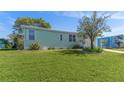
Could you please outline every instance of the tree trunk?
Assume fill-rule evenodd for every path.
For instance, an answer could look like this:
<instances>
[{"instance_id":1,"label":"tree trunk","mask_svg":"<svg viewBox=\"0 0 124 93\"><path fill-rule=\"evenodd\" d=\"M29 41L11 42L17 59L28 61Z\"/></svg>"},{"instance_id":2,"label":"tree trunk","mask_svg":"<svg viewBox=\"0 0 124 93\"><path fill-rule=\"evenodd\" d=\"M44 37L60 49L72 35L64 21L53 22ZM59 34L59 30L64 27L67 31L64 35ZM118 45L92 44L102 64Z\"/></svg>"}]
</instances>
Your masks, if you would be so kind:
<instances>
[{"instance_id":1,"label":"tree trunk","mask_svg":"<svg viewBox=\"0 0 124 93\"><path fill-rule=\"evenodd\" d=\"M94 48L93 41L91 38L91 46L90 44L91 48L92 50Z\"/></svg>"}]
</instances>

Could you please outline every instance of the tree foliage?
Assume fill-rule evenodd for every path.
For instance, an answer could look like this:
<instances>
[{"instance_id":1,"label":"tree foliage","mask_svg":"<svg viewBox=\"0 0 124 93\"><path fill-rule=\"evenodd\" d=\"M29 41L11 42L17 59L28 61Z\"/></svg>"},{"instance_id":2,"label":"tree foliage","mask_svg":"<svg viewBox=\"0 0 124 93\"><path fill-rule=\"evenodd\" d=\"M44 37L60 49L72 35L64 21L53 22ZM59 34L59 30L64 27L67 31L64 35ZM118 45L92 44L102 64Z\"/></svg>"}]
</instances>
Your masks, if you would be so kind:
<instances>
[{"instance_id":1,"label":"tree foliage","mask_svg":"<svg viewBox=\"0 0 124 93\"><path fill-rule=\"evenodd\" d=\"M9 35L9 37L13 43L13 48L22 50L23 48L24 50L24 46L23 42L24 44L23 40L23 36L19 35L15 33L13 33Z\"/></svg>"},{"instance_id":2,"label":"tree foliage","mask_svg":"<svg viewBox=\"0 0 124 93\"><path fill-rule=\"evenodd\" d=\"M15 29L14 33L10 34L9 36L11 40L12 40L14 44L13 48L19 49L23 49L24 47L24 43L23 45L24 42L23 33L20 26L22 25L35 26L46 28L50 29L51 27L51 25L43 19L41 18L37 18L23 17L19 17L21 18L17 18L13 26L14 31Z\"/></svg>"},{"instance_id":3,"label":"tree foliage","mask_svg":"<svg viewBox=\"0 0 124 93\"><path fill-rule=\"evenodd\" d=\"M78 32L79 30L79 38L80 36L83 41L85 38L89 38L90 39L90 43L92 44L90 44L92 49L94 48L94 44L93 43L97 36L102 36L103 32L106 32L111 31L110 26L107 25L106 22L109 17L110 19L110 16L105 16L105 13L104 15L102 14L98 16L98 13L97 12L93 12L93 13L90 17L86 16L83 16L83 18L79 20L79 25L77 29Z\"/></svg>"},{"instance_id":4,"label":"tree foliage","mask_svg":"<svg viewBox=\"0 0 124 93\"><path fill-rule=\"evenodd\" d=\"M16 19L14 26L12 27L16 30L18 30L21 24L22 25L35 25L36 27L36 25L40 27L47 28L51 28L51 25L43 19L41 18L36 18L24 17L20 17L22 18L17 18L17 21Z\"/></svg>"}]
</instances>

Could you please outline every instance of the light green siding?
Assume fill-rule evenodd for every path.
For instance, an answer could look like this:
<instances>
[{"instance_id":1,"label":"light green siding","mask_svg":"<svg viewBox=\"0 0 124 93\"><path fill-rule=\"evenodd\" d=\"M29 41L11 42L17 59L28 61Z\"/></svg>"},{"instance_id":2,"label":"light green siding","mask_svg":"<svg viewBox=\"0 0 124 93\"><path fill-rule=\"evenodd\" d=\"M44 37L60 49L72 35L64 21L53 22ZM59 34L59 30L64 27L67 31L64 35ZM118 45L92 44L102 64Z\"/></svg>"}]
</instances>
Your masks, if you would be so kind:
<instances>
[{"instance_id":1,"label":"light green siding","mask_svg":"<svg viewBox=\"0 0 124 93\"><path fill-rule=\"evenodd\" d=\"M39 42L41 46L41 48L70 48L77 44L79 44L78 40L77 35L76 33L68 32L63 32L57 31L51 30L53 31L44 30L40 29L40 30L35 29L31 28L33 29L23 29L24 33L24 48L27 49L28 49L30 45L34 42ZM29 40L29 30L34 30L35 32L35 40ZM76 35L76 42L72 42L74 41L70 42L69 39L69 34ZM60 40L60 35L62 35L62 40Z\"/></svg>"}]
</instances>

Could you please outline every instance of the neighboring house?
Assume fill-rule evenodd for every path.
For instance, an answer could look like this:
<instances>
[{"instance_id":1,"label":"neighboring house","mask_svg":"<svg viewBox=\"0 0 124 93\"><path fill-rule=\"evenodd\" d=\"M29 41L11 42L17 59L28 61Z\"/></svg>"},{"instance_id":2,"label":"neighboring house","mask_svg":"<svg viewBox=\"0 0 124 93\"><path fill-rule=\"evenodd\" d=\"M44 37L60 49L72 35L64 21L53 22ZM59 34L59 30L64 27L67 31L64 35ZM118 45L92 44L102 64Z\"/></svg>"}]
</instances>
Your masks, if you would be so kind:
<instances>
[{"instance_id":1,"label":"neighboring house","mask_svg":"<svg viewBox=\"0 0 124 93\"><path fill-rule=\"evenodd\" d=\"M0 49L5 48L5 46L7 42L8 41L4 39L0 39Z\"/></svg>"},{"instance_id":2,"label":"neighboring house","mask_svg":"<svg viewBox=\"0 0 124 93\"><path fill-rule=\"evenodd\" d=\"M73 46L79 44L77 45L83 46L80 41L77 35L77 32L70 32L55 30L47 29L39 27L33 26L23 26L25 25L21 26L21 29L23 33L24 37L24 49L29 49L30 45L35 42L39 42L40 45L42 49L53 48L72 48ZM89 44L87 44L84 46L86 47L90 47L90 46L85 46L87 45Z\"/></svg>"},{"instance_id":3,"label":"neighboring house","mask_svg":"<svg viewBox=\"0 0 124 93\"><path fill-rule=\"evenodd\" d=\"M124 35L115 35L117 36L112 36L100 38L98 38L97 46L99 47L106 48L115 48L124 47Z\"/></svg>"}]
</instances>

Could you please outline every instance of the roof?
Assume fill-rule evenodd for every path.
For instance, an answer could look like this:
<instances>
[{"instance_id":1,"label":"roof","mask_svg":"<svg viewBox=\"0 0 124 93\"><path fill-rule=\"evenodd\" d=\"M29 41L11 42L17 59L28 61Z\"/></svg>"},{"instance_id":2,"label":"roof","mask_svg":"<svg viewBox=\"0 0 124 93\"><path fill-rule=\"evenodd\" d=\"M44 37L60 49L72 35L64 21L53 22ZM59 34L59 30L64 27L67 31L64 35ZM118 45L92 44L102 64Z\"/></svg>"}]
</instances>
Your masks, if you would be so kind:
<instances>
[{"instance_id":1,"label":"roof","mask_svg":"<svg viewBox=\"0 0 124 93\"><path fill-rule=\"evenodd\" d=\"M8 39L0 38L0 40L6 40Z\"/></svg>"},{"instance_id":2,"label":"roof","mask_svg":"<svg viewBox=\"0 0 124 93\"><path fill-rule=\"evenodd\" d=\"M117 35L107 36L103 37L105 36L102 37L98 37L101 38L107 38L119 36L124 36L124 34L121 34Z\"/></svg>"},{"instance_id":3,"label":"roof","mask_svg":"<svg viewBox=\"0 0 124 93\"><path fill-rule=\"evenodd\" d=\"M67 31L57 30L44 28L33 26L31 26L21 25L22 30L23 29L27 29L32 28L30 29L35 29L43 31L45 30L46 31L53 32L66 33L78 33L76 32Z\"/></svg>"}]
</instances>

